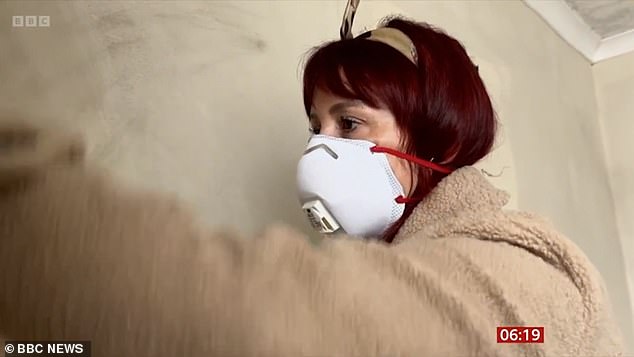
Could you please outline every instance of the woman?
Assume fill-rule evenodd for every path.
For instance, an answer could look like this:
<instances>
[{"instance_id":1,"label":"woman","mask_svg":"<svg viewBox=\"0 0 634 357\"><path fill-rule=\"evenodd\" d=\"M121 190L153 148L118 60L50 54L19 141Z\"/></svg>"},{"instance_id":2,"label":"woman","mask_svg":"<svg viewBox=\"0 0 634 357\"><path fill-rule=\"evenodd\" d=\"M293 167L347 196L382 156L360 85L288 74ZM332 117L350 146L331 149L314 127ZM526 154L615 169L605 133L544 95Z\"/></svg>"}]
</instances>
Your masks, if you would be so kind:
<instances>
[{"instance_id":1,"label":"woman","mask_svg":"<svg viewBox=\"0 0 634 357\"><path fill-rule=\"evenodd\" d=\"M192 214L164 198L126 191L79 163L79 145L71 138L48 130L5 124L0 132L4 155L0 159L0 333L8 339L36 340L65 339L92 341L92 356L411 356L618 355L621 350L600 276L579 249L543 221L527 213L502 211L508 196L490 185L472 165L488 153L494 140L495 122L491 103L475 67L458 41L425 25L397 19L384 23L382 28L356 38L329 43L316 50L306 64L304 98L313 136L299 165L298 180L301 201L317 229L339 235L313 246L297 232L281 227L271 229L260 237L247 240L227 234L209 234L192 222ZM497 326L543 327L543 344L498 344Z\"/></svg>"}]
</instances>

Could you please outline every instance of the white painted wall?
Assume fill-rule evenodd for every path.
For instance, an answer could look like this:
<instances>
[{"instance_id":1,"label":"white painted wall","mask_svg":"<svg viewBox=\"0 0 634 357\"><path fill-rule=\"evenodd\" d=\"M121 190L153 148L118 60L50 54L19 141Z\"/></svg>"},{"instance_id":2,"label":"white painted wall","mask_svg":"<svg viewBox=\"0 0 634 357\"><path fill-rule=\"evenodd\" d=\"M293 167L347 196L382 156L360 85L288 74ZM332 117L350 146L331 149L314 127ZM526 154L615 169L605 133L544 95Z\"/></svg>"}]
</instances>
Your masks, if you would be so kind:
<instances>
[{"instance_id":1,"label":"white painted wall","mask_svg":"<svg viewBox=\"0 0 634 357\"><path fill-rule=\"evenodd\" d=\"M0 2L0 114L9 111L30 117L45 117L86 132L90 145L89 157L133 184L174 193L193 204L209 224L235 227L250 233L273 221L284 221L308 231L294 198L294 165L306 142L307 122L302 111L299 64L305 52L317 43L337 37L345 1L238 1L76 2L54 1ZM520 1L363 1L356 23L356 31L373 26L384 15L399 13L435 24L463 41L478 65L490 91L502 123L498 148L481 166L494 174L506 167L502 176L491 180L511 192L514 199L511 206L543 213L584 249L605 277L622 327L632 337L631 314L620 245L599 128L591 66ZM51 28L10 28L11 15L51 15Z\"/></svg>"},{"instance_id":2,"label":"white painted wall","mask_svg":"<svg viewBox=\"0 0 634 357\"><path fill-rule=\"evenodd\" d=\"M613 193L615 210L628 274L628 284L630 296L634 296L634 149L631 142L634 137L634 52L595 64L593 69L599 113L607 159L607 165Z\"/></svg>"}]
</instances>

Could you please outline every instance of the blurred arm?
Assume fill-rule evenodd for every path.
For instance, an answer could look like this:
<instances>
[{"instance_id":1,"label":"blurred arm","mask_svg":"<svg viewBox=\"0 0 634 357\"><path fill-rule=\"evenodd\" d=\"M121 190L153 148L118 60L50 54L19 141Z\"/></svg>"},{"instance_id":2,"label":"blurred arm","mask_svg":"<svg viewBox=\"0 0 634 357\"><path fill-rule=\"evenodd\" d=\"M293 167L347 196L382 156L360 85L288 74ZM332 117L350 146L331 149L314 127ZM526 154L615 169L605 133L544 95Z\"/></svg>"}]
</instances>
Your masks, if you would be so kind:
<instances>
[{"instance_id":1,"label":"blurred arm","mask_svg":"<svg viewBox=\"0 0 634 357\"><path fill-rule=\"evenodd\" d=\"M490 331L478 331L462 323L458 312L439 300L451 299L437 273L444 268L432 258L442 256L429 249L428 267L382 244L343 239L325 241L319 248L309 244L304 236L286 228L273 228L261 237L248 240L228 234L211 234L202 230L192 221L193 215L166 198L116 188L109 180L78 165L77 143L57 137L46 150L33 150L19 145L10 151L21 160L4 159L0 192L0 334L9 339L57 339L92 340L93 356L199 356L400 355L495 354L488 349L494 341Z\"/></svg>"}]
</instances>

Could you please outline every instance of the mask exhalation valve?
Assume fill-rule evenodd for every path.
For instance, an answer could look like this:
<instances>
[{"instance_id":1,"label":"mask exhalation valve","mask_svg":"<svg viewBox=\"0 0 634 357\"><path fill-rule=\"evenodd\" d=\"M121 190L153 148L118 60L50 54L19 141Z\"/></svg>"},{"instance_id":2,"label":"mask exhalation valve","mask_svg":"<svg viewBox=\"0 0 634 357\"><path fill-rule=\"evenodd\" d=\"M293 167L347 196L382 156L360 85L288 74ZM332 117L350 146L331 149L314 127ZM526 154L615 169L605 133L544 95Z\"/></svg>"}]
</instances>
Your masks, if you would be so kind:
<instances>
[{"instance_id":1,"label":"mask exhalation valve","mask_svg":"<svg viewBox=\"0 0 634 357\"><path fill-rule=\"evenodd\" d=\"M329 234L334 233L341 228L337 221L334 218L322 203L322 202L318 200L314 200L305 203L302 207L308 218L310 223L314 229L318 231L323 234Z\"/></svg>"}]
</instances>

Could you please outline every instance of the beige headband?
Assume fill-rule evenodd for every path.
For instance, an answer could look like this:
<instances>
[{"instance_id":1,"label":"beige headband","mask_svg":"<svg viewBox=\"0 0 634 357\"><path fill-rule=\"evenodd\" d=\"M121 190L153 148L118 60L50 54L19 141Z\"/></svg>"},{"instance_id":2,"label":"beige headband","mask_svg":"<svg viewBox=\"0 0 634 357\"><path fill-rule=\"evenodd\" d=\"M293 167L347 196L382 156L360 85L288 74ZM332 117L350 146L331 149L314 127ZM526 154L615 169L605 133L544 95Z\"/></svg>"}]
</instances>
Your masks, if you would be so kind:
<instances>
[{"instance_id":1,"label":"beige headband","mask_svg":"<svg viewBox=\"0 0 634 357\"><path fill-rule=\"evenodd\" d=\"M414 65L418 66L418 58L416 48L414 44L408 36L398 29L387 27L383 27L370 31L366 32L358 36L359 39L366 39L384 43L395 49L408 58Z\"/></svg>"}]
</instances>

